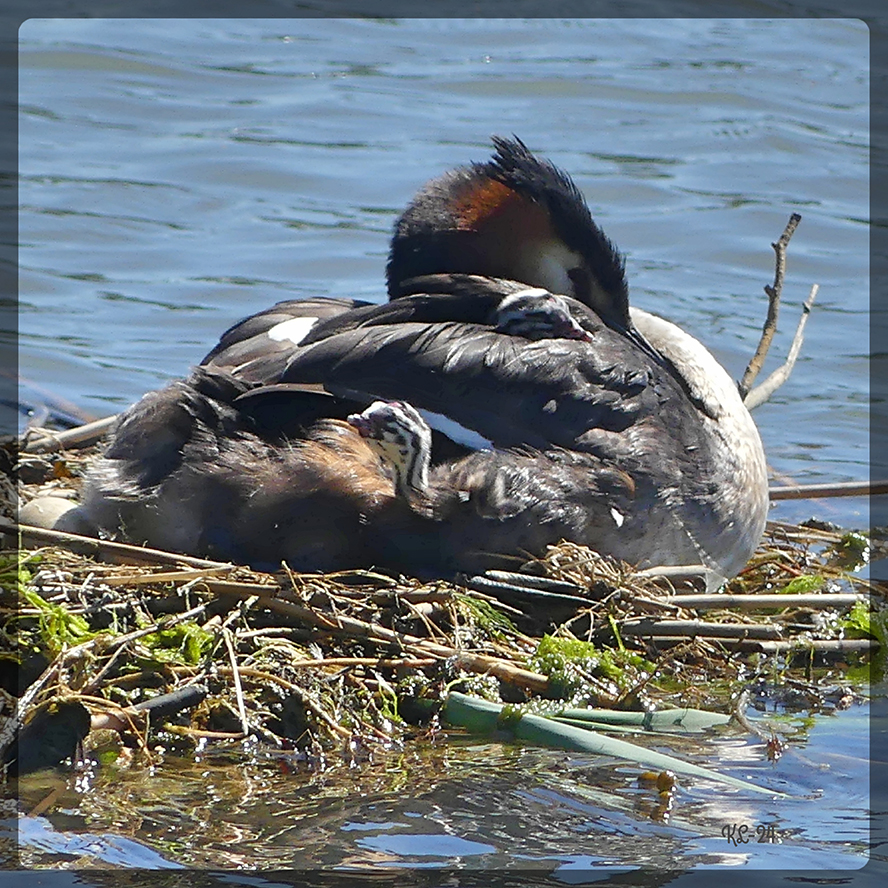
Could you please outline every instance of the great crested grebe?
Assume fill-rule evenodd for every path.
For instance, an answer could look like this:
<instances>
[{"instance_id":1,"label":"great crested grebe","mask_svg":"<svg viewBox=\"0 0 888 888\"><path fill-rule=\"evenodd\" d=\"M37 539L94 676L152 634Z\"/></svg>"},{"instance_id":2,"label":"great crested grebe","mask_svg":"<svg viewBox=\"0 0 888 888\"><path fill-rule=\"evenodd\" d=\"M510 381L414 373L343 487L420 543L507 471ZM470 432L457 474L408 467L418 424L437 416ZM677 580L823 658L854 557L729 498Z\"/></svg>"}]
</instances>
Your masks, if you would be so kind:
<instances>
[{"instance_id":1,"label":"great crested grebe","mask_svg":"<svg viewBox=\"0 0 888 888\"><path fill-rule=\"evenodd\" d=\"M470 458L472 482L449 466L448 482L474 485L474 503L503 502L499 490L522 490L503 513L485 512L487 538L472 543L490 552L502 537L498 523L518 525L517 512L536 525L535 546L567 537L640 565L701 563L725 577L742 568L761 537L768 505L765 459L757 430L730 377L698 341L668 322L630 307L622 256L595 224L581 194L565 174L535 156L518 140L495 139L494 159L451 172L425 185L396 224L387 272L390 301L382 306L323 299L281 303L232 327L205 360L204 379L220 373L231 388L211 411L216 418L232 411L234 427L222 424L216 441L181 450L179 477L211 478L203 452L225 451L242 434L241 425L262 431L257 459L289 476L258 472L272 491L289 487L292 502L305 484L299 467L285 465L282 453L322 446L302 430L320 417L344 419L377 400L409 402L428 424L463 448L480 450ZM119 480L152 475L157 458L148 453L128 457L124 431L129 422L143 440L170 440L170 433L137 404L125 419L101 467L87 482L83 508L100 527L115 530L114 507L129 497L136 511L167 508ZM585 334L579 338L516 338L496 330L490 312L507 296L533 287L570 297L569 315ZM353 498L376 547L383 546L396 524L367 517L357 480ZM351 456L342 451L336 483L349 496ZM287 510L269 504L269 523L284 526ZM215 534L231 545L237 528L230 522ZM180 413L190 398L181 393L169 395ZM448 461L461 451L439 449ZM455 487L457 499L466 501L466 489ZM436 518L432 535L445 532Z\"/></svg>"}]
</instances>

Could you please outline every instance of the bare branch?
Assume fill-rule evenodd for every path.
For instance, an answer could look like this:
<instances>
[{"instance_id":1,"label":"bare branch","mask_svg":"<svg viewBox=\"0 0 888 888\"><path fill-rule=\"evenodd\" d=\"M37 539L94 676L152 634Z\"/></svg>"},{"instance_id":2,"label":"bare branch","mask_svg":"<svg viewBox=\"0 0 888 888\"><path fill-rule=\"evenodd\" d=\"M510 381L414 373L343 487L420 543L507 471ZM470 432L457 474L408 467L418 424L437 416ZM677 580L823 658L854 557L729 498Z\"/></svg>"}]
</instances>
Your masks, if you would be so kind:
<instances>
[{"instance_id":1,"label":"bare branch","mask_svg":"<svg viewBox=\"0 0 888 888\"><path fill-rule=\"evenodd\" d=\"M99 440L114 424L118 420L118 415L113 415L61 432L56 432L45 428L29 429L25 434L22 449L24 453L41 453L54 452L64 449L70 449L87 447Z\"/></svg>"},{"instance_id":2,"label":"bare branch","mask_svg":"<svg viewBox=\"0 0 888 888\"><path fill-rule=\"evenodd\" d=\"M888 480L868 482L839 482L828 484L814 484L796 485L781 487L770 487L769 494L771 501L783 500L848 496L875 496L888 494Z\"/></svg>"},{"instance_id":3,"label":"bare branch","mask_svg":"<svg viewBox=\"0 0 888 888\"><path fill-rule=\"evenodd\" d=\"M201 569L233 569L233 565L149 548L99 539L92 537L22 524L14 525L0 521L0 535L19 537L21 544L25 546L61 546L77 554L95 557L97 560L128 565L170 565L177 566L182 564Z\"/></svg>"},{"instance_id":4,"label":"bare branch","mask_svg":"<svg viewBox=\"0 0 888 888\"><path fill-rule=\"evenodd\" d=\"M764 382L744 395L743 400L746 407L751 410L763 403L789 378L803 342L803 333L809 314L818 291L820 285L814 284L808 297L802 306L803 310L785 363L774 371Z\"/></svg>"},{"instance_id":5,"label":"bare branch","mask_svg":"<svg viewBox=\"0 0 888 888\"><path fill-rule=\"evenodd\" d=\"M783 233L777 242L772 244L776 254L774 285L766 285L764 289L769 299L768 310L760 341L755 353L750 361L739 385L741 396L745 398L762 367L776 330L779 305L785 273L786 261L786 248L801 219L800 214L794 213L790 218Z\"/></svg>"},{"instance_id":6,"label":"bare branch","mask_svg":"<svg viewBox=\"0 0 888 888\"><path fill-rule=\"evenodd\" d=\"M728 594L676 594L664 600L687 609L706 610L710 609L742 611L754 611L764 608L839 608L850 607L858 601L866 601L865 597L852 593L822 593Z\"/></svg>"}]
</instances>

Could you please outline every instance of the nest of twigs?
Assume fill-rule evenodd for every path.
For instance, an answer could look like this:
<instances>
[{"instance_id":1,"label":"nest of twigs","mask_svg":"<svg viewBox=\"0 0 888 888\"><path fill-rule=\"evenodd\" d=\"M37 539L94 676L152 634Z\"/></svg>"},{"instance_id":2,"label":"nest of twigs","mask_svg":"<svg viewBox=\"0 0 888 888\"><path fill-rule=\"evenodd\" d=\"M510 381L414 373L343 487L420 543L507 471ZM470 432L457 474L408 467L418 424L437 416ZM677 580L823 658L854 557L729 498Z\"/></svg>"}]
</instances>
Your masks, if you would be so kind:
<instances>
[{"instance_id":1,"label":"nest of twigs","mask_svg":"<svg viewBox=\"0 0 888 888\"><path fill-rule=\"evenodd\" d=\"M351 756L374 744L396 744L434 728L436 709L447 689L457 688L510 703L542 697L582 705L634 709L673 705L729 707L741 688L785 678L815 706L825 700L814 670L867 666L884 622L872 621L867 596L884 593L853 573L868 558L869 538L833 529L772 524L755 558L740 576L718 591L707 590L704 577L638 571L574 544L562 543L522 567L520 585L512 574L429 582L366 570L311 576L284 569L272 574L47 531L23 530L19 562L12 530L5 534L2 671L6 716L16 712L1 736L5 760L25 769L58 762L89 734L91 743L106 742L108 729L120 747L147 753L158 742L190 745L253 739L321 761L332 749ZM76 490L83 455L29 455L0 474L0 479L22 499ZM27 743L29 729L42 738L39 744ZM15 728L22 724L21 742L13 744Z\"/></svg>"}]
</instances>

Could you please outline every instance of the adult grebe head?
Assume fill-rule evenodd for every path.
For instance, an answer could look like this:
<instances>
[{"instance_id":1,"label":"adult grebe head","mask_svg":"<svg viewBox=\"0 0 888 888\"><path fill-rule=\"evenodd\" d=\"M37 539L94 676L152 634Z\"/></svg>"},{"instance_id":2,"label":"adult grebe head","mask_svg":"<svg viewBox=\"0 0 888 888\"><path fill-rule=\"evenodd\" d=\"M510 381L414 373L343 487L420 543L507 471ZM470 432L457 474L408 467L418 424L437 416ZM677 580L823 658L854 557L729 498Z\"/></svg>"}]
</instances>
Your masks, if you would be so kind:
<instances>
[{"instance_id":1,"label":"adult grebe head","mask_svg":"<svg viewBox=\"0 0 888 888\"><path fill-rule=\"evenodd\" d=\"M537 158L519 139L492 138L496 150L491 160L457 168L425 184L396 223L387 270L388 289L392 299L403 294L404 283L411 278L430 274L459 272L512 279L575 298L593 308L605 320L625 326L628 322L628 296L623 257L594 221L585 200L569 176L544 159Z\"/></svg>"},{"instance_id":2,"label":"adult grebe head","mask_svg":"<svg viewBox=\"0 0 888 888\"><path fill-rule=\"evenodd\" d=\"M412 278L445 273L462 273L509 279L572 297L593 309L607 326L624 334L650 357L660 360L658 353L633 326L630 316L624 257L593 219L585 199L570 177L547 160L535 156L520 139L493 137L494 156L488 161L457 168L429 182L419 191L395 225L387 269L388 292L392 300L412 292Z\"/></svg>"}]
</instances>

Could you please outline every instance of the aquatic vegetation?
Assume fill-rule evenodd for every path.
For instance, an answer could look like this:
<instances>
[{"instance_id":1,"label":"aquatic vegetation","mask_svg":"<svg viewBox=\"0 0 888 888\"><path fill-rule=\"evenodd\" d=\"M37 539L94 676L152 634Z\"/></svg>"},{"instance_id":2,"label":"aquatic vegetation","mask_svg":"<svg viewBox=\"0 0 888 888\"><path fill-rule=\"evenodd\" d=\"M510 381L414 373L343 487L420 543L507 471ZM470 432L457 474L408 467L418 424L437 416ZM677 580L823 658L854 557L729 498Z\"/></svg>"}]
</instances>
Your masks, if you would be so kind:
<instances>
[{"instance_id":1,"label":"aquatic vegetation","mask_svg":"<svg viewBox=\"0 0 888 888\"><path fill-rule=\"evenodd\" d=\"M603 679L614 688L614 697L629 690L645 680L654 672L656 666L637 653L618 648L599 648L595 644L572 637L559 637L544 635L529 662L530 668L548 676L550 680L550 695L563 699L572 698L586 690L594 692L595 685L601 686L595 679Z\"/></svg>"}]
</instances>

